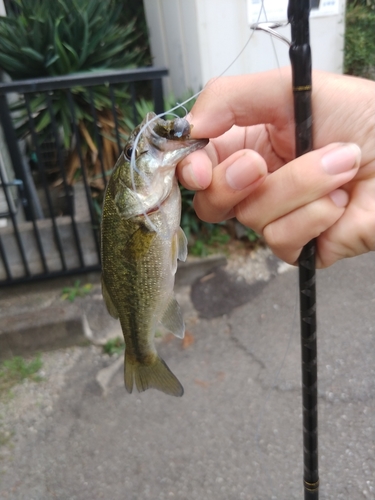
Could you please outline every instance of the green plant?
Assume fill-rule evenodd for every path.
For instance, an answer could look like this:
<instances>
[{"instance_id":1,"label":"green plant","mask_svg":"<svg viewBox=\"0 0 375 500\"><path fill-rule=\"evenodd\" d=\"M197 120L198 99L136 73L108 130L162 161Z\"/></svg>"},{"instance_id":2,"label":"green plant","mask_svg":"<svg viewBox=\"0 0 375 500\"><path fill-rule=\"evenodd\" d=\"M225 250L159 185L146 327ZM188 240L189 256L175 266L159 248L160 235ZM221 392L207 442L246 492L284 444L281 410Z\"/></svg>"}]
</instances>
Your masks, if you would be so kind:
<instances>
[{"instance_id":1,"label":"green plant","mask_svg":"<svg viewBox=\"0 0 375 500\"><path fill-rule=\"evenodd\" d=\"M189 248L191 255L198 257L205 257L209 255L210 253L209 248L206 242L202 240L197 238L198 239L195 239L194 243L190 245L190 248Z\"/></svg>"},{"instance_id":2,"label":"green plant","mask_svg":"<svg viewBox=\"0 0 375 500\"><path fill-rule=\"evenodd\" d=\"M365 6L371 9L375 9L375 0L348 0L347 3L348 5L355 6L362 5L360 6Z\"/></svg>"},{"instance_id":3,"label":"green plant","mask_svg":"<svg viewBox=\"0 0 375 500\"><path fill-rule=\"evenodd\" d=\"M134 43L139 37L134 28L136 22L132 19L125 25L119 25L118 20L122 5L117 5L111 0L14 0L14 4L19 8L10 11L7 17L0 17L0 67L14 79L62 75L82 71L90 71L94 69L115 68L123 68L138 64L142 59L144 48Z\"/></svg>"},{"instance_id":4,"label":"green plant","mask_svg":"<svg viewBox=\"0 0 375 500\"><path fill-rule=\"evenodd\" d=\"M148 41L144 31L137 29L136 19L132 17L125 19L124 7L119 0L14 0L8 3L8 17L0 17L0 67L14 79L36 78L65 75L80 72L98 71L106 69L129 68L150 63ZM93 105L97 116L96 122L102 134L105 169L112 167L117 158L117 146L113 138L114 122L112 103L105 85L88 88L77 86L71 89L71 101L66 91L59 90L49 93L49 104L45 93L30 93L30 109L36 131L39 135L39 143L43 142L51 132L52 119L50 109L67 154L66 167L68 184L73 182L80 167L80 162L72 141L74 132L73 119L77 124L83 146L82 156L90 170L90 177L100 171L97 147L95 143ZM19 138L30 134L30 125L25 102L23 98L11 105ZM115 112L120 123L124 115L130 112L129 96L126 85L113 87L116 106ZM104 186L102 180L96 183L101 190Z\"/></svg>"},{"instance_id":5,"label":"green plant","mask_svg":"<svg viewBox=\"0 0 375 500\"><path fill-rule=\"evenodd\" d=\"M154 111L154 106L152 101L148 99L141 97L135 104L137 115L136 122L129 116L125 117L124 121L129 129L132 130L143 120L148 113ZM164 101L164 108L167 110L171 109L178 105L178 103L181 103L193 97L194 93L192 90L187 90L185 94L181 98L177 100L173 94L170 94ZM185 117L186 113L190 111L196 99L192 99L183 106L179 107L173 112L175 114L168 114L162 118L167 119L173 119L176 115L180 117Z\"/></svg>"},{"instance_id":6,"label":"green plant","mask_svg":"<svg viewBox=\"0 0 375 500\"><path fill-rule=\"evenodd\" d=\"M90 292L92 288L92 284L88 283L84 285L81 286L80 281L81 280L77 280L72 287L65 287L63 288L61 297L63 300L67 300L71 302L73 302L77 297L81 297L86 295Z\"/></svg>"},{"instance_id":7,"label":"green plant","mask_svg":"<svg viewBox=\"0 0 375 500\"><path fill-rule=\"evenodd\" d=\"M117 337L115 339L111 339L106 342L103 347L103 351L107 354L111 355L111 356L115 354L119 354L123 352L125 348L125 346L123 338Z\"/></svg>"},{"instance_id":8,"label":"green plant","mask_svg":"<svg viewBox=\"0 0 375 500\"><path fill-rule=\"evenodd\" d=\"M260 240L261 238L261 236L253 230L250 228L246 228L245 234L246 232L246 238L247 238L249 242L254 243Z\"/></svg>"},{"instance_id":9,"label":"green plant","mask_svg":"<svg viewBox=\"0 0 375 500\"><path fill-rule=\"evenodd\" d=\"M0 397L4 395L13 386L27 378L34 381L40 381L41 379L36 373L42 368L42 363L40 355L38 355L28 363L24 358L16 356L8 360L3 361L0 367Z\"/></svg>"},{"instance_id":10,"label":"green plant","mask_svg":"<svg viewBox=\"0 0 375 500\"><path fill-rule=\"evenodd\" d=\"M143 37L146 41L148 38L148 30L145 13L144 5L143 1L135 0L113 0L115 4L120 6L119 24L126 24L129 19L135 19L136 24L135 24L137 32L141 32ZM149 63L151 60L151 54L148 47L146 49L146 53Z\"/></svg>"},{"instance_id":11,"label":"green plant","mask_svg":"<svg viewBox=\"0 0 375 500\"><path fill-rule=\"evenodd\" d=\"M226 252L226 248L231 238L226 229L224 223L220 223L218 224L211 224L207 226L192 238L190 246L190 253L195 256L203 257L216 252L221 251Z\"/></svg>"},{"instance_id":12,"label":"green plant","mask_svg":"<svg viewBox=\"0 0 375 500\"><path fill-rule=\"evenodd\" d=\"M210 233L216 225L209 223L205 222L199 219L196 214L193 205L193 200L195 192L188 190L182 186L180 187L182 203L181 226L185 233L189 242L193 240L195 235L202 233Z\"/></svg>"},{"instance_id":13,"label":"green plant","mask_svg":"<svg viewBox=\"0 0 375 500\"><path fill-rule=\"evenodd\" d=\"M375 0L365 2L356 0L348 5L346 15L346 26L344 56L344 73L374 79L375 79Z\"/></svg>"}]
</instances>

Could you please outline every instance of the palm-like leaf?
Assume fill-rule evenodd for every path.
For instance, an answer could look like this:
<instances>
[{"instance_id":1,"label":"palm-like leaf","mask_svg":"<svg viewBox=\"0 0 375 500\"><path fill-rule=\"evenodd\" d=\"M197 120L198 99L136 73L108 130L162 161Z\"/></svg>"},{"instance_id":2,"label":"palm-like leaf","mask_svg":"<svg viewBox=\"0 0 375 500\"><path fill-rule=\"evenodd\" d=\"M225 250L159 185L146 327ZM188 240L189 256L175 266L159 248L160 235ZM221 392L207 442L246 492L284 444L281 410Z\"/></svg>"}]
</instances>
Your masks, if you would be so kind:
<instances>
[{"instance_id":1,"label":"palm-like leaf","mask_svg":"<svg viewBox=\"0 0 375 500\"><path fill-rule=\"evenodd\" d=\"M57 75L100 68L122 68L145 63L145 39L140 43L140 33L136 32L134 19L123 25L118 24L120 10L112 0L54 0L14 0L21 14L10 13L8 17L0 17L0 67L14 79Z\"/></svg>"},{"instance_id":2,"label":"palm-like leaf","mask_svg":"<svg viewBox=\"0 0 375 500\"><path fill-rule=\"evenodd\" d=\"M146 39L141 37L142 33L136 30L134 18L119 26L120 5L113 0L14 0L15 9L11 11L7 17L0 17L0 67L15 80L48 76L55 76L86 71L132 67L147 62ZM90 130L94 120L91 110L93 103L98 115L103 113L107 116L109 110L113 110L107 87L93 87L90 92L85 88L77 86L72 91L74 116L77 122L84 122L85 129ZM64 146L68 149L73 134L71 110L66 91L54 91L50 96L54 120L59 130L63 131ZM52 121L44 94L32 94L29 99L35 129L43 138L43 134L47 134ZM24 136L31 132L24 101L13 103L16 126L19 136ZM124 87L114 89L117 108L121 109L124 115L129 107L129 97Z\"/></svg>"}]
</instances>

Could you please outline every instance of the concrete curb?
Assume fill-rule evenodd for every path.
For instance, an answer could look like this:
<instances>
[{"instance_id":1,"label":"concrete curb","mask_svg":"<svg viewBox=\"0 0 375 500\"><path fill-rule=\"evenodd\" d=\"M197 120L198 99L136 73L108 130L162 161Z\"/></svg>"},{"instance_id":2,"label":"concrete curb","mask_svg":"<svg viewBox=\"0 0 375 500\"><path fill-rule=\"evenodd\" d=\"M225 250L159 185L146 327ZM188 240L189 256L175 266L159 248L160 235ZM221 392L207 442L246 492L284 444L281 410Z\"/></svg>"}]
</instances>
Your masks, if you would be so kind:
<instances>
[{"instance_id":1,"label":"concrete curb","mask_svg":"<svg viewBox=\"0 0 375 500\"><path fill-rule=\"evenodd\" d=\"M97 273L81 277L81 282L95 282L92 292L87 297L77 298L73 303L61 299L61 289L68 284L72 285L78 278L61 279L48 282L22 285L22 294L19 287L8 288L0 297L0 360L17 355L28 355L37 352L90 343L99 345L112 336L111 332L119 333L119 329L113 327L114 320L106 313L100 294L100 274ZM189 258L187 262L179 264L176 276L176 287L190 285L198 278L206 274L216 267L225 265L227 261L223 255L214 255L206 258Z\"/></svg>"},{"instance_id":2,"label":"concrete curb","mask_svg":"<svg viewBox=\"0 0 375 500\"><path fill-rule=\"evenodd\" d=\"M62 307L51 307L40 312L26 313L21 314L14 318L2 318L2 330L0 334L0 359L23 355L41 351L67 347L74 345L83 345L89 343L85 335L84 320L84 315L70 309ZM34 321L36 316L38 316L38 322Z\"/></svg>"}]
</instances>

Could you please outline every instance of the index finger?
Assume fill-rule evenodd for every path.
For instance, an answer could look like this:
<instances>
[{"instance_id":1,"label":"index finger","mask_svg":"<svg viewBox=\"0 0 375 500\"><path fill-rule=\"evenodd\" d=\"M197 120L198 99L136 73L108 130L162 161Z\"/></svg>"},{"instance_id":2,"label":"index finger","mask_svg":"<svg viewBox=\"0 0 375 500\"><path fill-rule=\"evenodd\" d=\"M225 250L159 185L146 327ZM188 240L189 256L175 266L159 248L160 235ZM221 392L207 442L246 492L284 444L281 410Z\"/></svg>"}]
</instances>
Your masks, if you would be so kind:
<instances>
[{"instance_id":1,"label":"index finger","mask_svg":"<svg viewBox=\"0 0 375 500\"><path fill-rule=\"evenodd\" d=\"M191 135L195 138L207 137L212 138L217 137L230 129L233 125L246 126L258 124L271 124L276 128L281 129L293 123L293 96L291 90L291 73L289 67L256 74L222 77L210 80L199 96L188 117L189 121L193 126Z\"/></svg>"}]
</instances>

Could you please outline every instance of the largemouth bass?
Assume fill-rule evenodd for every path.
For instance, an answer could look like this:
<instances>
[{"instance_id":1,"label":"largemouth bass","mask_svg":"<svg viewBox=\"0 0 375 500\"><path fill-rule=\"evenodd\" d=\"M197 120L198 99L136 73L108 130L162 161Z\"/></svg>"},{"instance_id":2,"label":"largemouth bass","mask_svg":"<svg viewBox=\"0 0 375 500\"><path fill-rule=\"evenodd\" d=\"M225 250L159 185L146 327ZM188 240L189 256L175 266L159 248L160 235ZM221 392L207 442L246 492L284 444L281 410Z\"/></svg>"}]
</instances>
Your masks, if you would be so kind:
<instances>
[{"instance_id":1,"label":"largemouth bass","mask_svg":"<svg viewBox=\"0 0 375 500\"><path fill-rule=\"evenodd\" d=\"M175 173L176 164L190 153L205 146L209 140L204 139L194 140L190 138L190 124L184 119L166 121L155 117L155 113L149 113L143 122L135 129L116 164L106 189L102 215L101 235L102 255L102 292L109 313L120 321L125 341L125 357L124 378L127 391L132 392L134 384L140 392L152 387L174 396L182 396L184 388L157 353L154 343L154 336L159 323L178 337L183 338L185 329L181 311L173 293L175 273L177 268L177 259L185 260L187 255L187 239L180 226L181 197ZM135 169L131 165L132 152L135 159ZM144 124L149 122L148 126L143 130Z\"/></svg>"}]
</instances>

